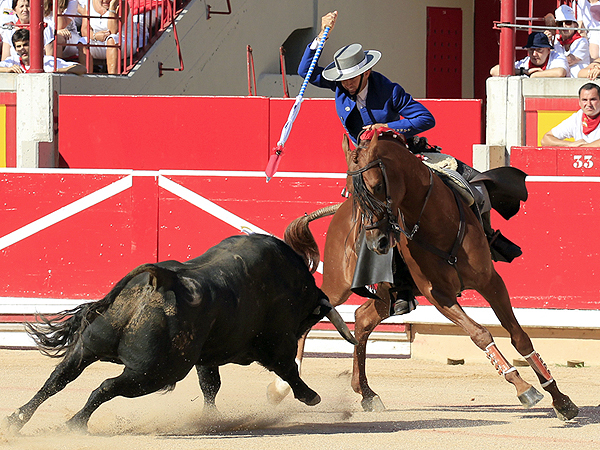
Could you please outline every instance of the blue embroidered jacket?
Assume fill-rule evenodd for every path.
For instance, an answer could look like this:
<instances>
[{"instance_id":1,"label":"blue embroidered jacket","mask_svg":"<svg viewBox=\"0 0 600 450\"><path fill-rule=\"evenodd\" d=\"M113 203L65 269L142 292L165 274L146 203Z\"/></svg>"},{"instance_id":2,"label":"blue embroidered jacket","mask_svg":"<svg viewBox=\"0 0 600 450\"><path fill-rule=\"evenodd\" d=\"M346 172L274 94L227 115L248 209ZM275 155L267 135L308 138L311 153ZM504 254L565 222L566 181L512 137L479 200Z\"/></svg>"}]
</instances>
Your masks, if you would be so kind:
<instances>
[{"instance_id":1,"label":"blue embroidered jacket","mask_svg":"<svg viewBox=\"0 0 600 450\"><path fill-rule=\"evenodd\" d=\"M379 123L387 123L389 127L394 129L408 137L414 136L431 128L435 125L435 119L428 109L414 99L398 84L391 81L378 72L372 71L369 80L366 107L358 111L364 125ZM349 135L356 144L356 136L349 131L347 121L356 104L355 100L351 99L346 90L342 88L341 83L326 80L322 76L323 68L317 65L311 74L310 83L318 87L327 88L335 92L335 103L338 116ZM298 67L298 74L304 78L308 72L313 57L316 51L311 49L309 44Z\"/></svg>"}]
</instances>

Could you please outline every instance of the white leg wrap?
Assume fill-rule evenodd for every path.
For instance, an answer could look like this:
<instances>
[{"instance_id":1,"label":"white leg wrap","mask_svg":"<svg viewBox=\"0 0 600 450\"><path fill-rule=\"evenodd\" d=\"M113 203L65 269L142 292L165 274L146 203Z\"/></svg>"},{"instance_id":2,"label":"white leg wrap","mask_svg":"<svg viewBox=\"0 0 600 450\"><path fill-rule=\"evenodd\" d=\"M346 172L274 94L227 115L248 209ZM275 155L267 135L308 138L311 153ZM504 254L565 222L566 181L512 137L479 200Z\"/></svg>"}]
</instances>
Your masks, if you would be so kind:
<instances>
[{"instance_id":1,"label":"white leg wrap","mask_svg":"<svg viewBox=\"0 0 600 450\"><path fill-rule=\"evenodd\" d=\"M549 370L544 362L536 351L533 352L525 357L525 358L536 373L540 375L545 381L541 385L545 387L552 383L553 379Z\"/></svg>"},{"instance_id":2,"label":"white leg wrap","mask_svg":"<svg viewBox=\"0 0 600 450\"><path fill-rule=\"evenodd\" d=\"M518 370L509 363L497 348L494 342L493 342L487 346L485 350L486 355L491 362L494 366L500 375L505 375L512 372Z\"/></svg>"}]
</instances>

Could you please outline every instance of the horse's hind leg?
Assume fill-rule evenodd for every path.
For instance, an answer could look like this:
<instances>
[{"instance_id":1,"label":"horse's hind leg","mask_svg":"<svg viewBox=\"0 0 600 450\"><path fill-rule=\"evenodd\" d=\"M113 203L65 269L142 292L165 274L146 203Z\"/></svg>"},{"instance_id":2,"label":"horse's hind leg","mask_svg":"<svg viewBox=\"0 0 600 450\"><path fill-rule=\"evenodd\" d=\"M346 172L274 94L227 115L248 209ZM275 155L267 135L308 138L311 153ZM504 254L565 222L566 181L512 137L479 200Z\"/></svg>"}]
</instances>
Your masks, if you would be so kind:
<instances>
[{"instance_id":1,"label":"horse's hind leg","mask_svg":"<svg viewBox=\"0 0 600 450\"><path fill-rule=\"evenodd\" d=\"M78 344L76 348L70 353L58 364L42 387L29 402L19 408L9 416L4 419L4 423L7 428L17 431L21 429L30 419L39 406L50 397L61 391L67 384L74 380L81 374L84 369L98 359L93 355L86 351Z\"/></svg>"},{"instance_id":2,"label":"horse's hind leg","mask_svg":"<svg viewBox=\"0 0 600 450\"><path fill-rule=\"evenodd\" d=\"M490 304L501 324L509 333L511 337L511 341L516 350L526 359L537 375L542 386L551 396L553 400L553 406L560 420L569 420L577 416L578 412L578 407L564 394L559 390L556 383L546 365L535 350L529 337L519 324L514 314L504 282L496 272L491 281L486 289L481 292ZM530 406L526 403L526 399L523 399L524 406Z\"/></svg>"},{"instance_id":3,"label":"horse's hind leg","mask_svg":"<svg viewBox=\"0 0 600 450\"><path fill-rule=\"evenodd\" d=\"M522 379L515 367L510 364L497 348L493 340L491 333L484 327L474 321L468 316L457 302L455 298L442 293L434 291L427 296L432 296L431 303L435 305L443 315L467 332L475 344L485 352L500 374L504 376L507 381L515 386L518 395L522 402L526 400L528 408L532 406L540 400L543 396L533 388L531 384Z\"/></svg>"}]
</instances>

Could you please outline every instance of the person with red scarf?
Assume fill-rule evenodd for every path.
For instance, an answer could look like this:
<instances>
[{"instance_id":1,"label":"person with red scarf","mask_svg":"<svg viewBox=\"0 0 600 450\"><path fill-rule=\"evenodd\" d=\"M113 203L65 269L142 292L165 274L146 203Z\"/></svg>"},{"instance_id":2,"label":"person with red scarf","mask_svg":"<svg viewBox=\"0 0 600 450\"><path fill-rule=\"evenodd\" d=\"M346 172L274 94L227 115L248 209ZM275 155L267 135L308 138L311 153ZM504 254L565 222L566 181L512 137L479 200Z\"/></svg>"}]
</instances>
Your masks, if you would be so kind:
<instances>
[{"instance_id":1,"label":"person with red scarf","mask_svg":"<svg viewBox=\"0 0 600 450\"><path fill-rule=\"evenodd\" d=\"M541 141L541 146L572 147L600 147L600 102L600 86L591 82L583 85L579 90L579 104L581 109L562 122L544 135Z\"/></svg>"},{"instance_id":2,"label":"person with red scarf","mask_svg":"<svg viewBox=\"0 0 600 450\"><path fill-rule=\"evenodd\" d=\"M521 60L515 63L515 75L525 75L533 78L542 77L564 77L568 76L569 72L568 64L564 53L560 53L553 49L546 35L542 32L533 32L528 37L527 43L524 47L528 51L528 56ZM499 65L495 65L490 71L490 76L500 76Z\"/></svg>"},{"instance_id":3,"label":"person with red scarf","mask_svg":"<svg viewBox=\"0 0 600 450\"><path fill-rule=\"evenodd\" d=\"M590 53L588 40L575 30L578 25L573 9L566 5L561 5L555 12L556 23L557 27L563 27L571 29L559 30L555 45L555 50L559 52L564 52L570 71L570 77L576 78L580 70L586 67L590 64Z\"/></svg>"}]
</instances>

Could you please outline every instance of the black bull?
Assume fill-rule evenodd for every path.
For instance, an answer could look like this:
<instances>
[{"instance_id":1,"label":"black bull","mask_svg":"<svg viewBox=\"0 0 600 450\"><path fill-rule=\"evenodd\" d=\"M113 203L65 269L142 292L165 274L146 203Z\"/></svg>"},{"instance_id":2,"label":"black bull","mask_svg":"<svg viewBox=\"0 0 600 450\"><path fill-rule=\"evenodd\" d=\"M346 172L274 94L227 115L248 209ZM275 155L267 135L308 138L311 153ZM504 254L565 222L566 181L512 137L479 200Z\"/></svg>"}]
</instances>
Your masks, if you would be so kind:
<instances>
[{"instance_id":1,"label":"black bull","mask_svg":"<svg viewBox=\"0 0 600 450\"><path fill-rule=\"evenodd\" d=\"M219 366L229 363L247 365L256 361L289 383L297 399L309 405L316 405L321 398L300 379L295 359L298 339L326 314L346 338L352 341L353 337L323 292L318 288L303 259L282 241L270 236L255 234L248 236L236 236L226 239L197 258L184 262L169 261L139 266L117 283L106 297L96 302L83 304L52 319L42 317L44 322L27 326L42 352L50 356L63 357L44 385L29 402L5 419L5 426L18 430L28 421L41 403L61 390L93 362L100 360L124 364L124 371L115 378L105 380L90 396L85 406L69 420L68 426L85 428L92 413L103 403L117 396L135 397L172 387L196 366L206 406L213 406L220 386Z\"/></svg>"}]
</instances>

